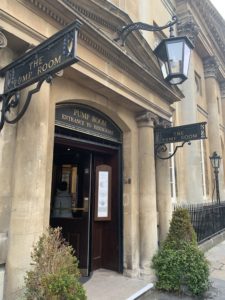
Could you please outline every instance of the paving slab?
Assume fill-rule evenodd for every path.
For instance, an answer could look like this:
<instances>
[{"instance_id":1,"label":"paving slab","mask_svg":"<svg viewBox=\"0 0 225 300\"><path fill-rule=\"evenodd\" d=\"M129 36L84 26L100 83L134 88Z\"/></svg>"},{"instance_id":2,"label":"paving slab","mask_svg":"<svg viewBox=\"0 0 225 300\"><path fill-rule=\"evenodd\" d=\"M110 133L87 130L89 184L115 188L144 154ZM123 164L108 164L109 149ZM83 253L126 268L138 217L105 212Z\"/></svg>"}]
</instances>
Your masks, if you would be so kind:
<instances>
[{"instance_id":1,"label":"paving slab","mask_svg":"<svg viewBox=\"0 0 225 300\"><path fill-rule=\"evenodd\" d=\"M140 291L145 291L151 288L153 285L143 280L135 278L130 278L109 270L100 269L95 271L89 280L83 285L86 290L88 300L132 300L137 298Z\"/></svg>"}]
</instances>

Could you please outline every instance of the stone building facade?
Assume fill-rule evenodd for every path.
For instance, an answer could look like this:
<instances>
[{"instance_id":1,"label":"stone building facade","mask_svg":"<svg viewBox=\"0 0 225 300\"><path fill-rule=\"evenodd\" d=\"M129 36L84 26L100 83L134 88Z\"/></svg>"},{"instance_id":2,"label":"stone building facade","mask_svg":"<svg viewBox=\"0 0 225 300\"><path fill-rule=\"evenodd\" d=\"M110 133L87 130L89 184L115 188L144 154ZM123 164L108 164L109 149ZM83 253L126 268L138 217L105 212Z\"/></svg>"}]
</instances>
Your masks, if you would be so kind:
<instances>
[{"instance_id":1,"label":"stone building facade","mask_svg":"<svg viewBox=\"0 0 225 300\"><path fill-rule=\"evenodd\" d=\"M1 4L0 26L8 44L0 49L0 65L1 69L75 20L80 20L82 24L78 34L77 53L79 61L55 76L50 84L45 82L38 93L34 94L28 109L23 118L13 125L6 123L0 134L0 282L4 299L17 299L23 291L23 280L25 272L30 266L30 254L33 244L48 226L62 226L64 235L76 249L83 275L87 276L96 269L101 267L117 271L127 276L153 279L154 275L150 267L150 261L167 232L172 212L171 189L175 194L174 201L179 203L210 201L212 182L208 156L214 150L224 157L224 59L224 21L209 1L179 0L175 1L117 0L62 0L51 1L45 0L3 0ZM132 32L123 47L115 41L118 29L127 24L138 21L159 25L166 24L175 13L180 21L177 30L178 34L192 35L195 43L188 79L182 86L171 86L163 80L153 49L161 39L170 33L166 29L164 33ZM195 142L178 151L174 160L161 160L155 158L154 127L173 121L173 126L203 121L208 123L208 140ZM54 218L52 213L58 184L61 180L67 181L72 203L72 218ZM20 91L19 111L21 110L29 90L34 88L30 86ZM223 167L220 173L222 191L224 188ZM10 115L19 113L13 108ZM108 195L100 197L101 192Z\"/></svg>"},{"instance_id":2,"label":"stone building facade","mask_svg":"<svg viewBox=\"0 0 225 300\"><path fill-rule=\"evenodd\" d=\"M192 40L195 45L189 70L189 79L182 85L181 89L185 96L184 100L176 106L175 123L182 124L201 122L207 122L207 139L203 141L192 142L191 149L187 146L177 156L177 184L178 188L177 201L182 203L186 202L190 203L211 202L214 182L209 157L215 151L223 158L219 173L221 200L224 200L224 187L225 189L224 168L225 164L224 157L224 102L225 56L224 48L225 42L224 30L225 26L224 19L209 1L176 1L176 8L180 23L178 30L178 35L188 35ZM190 176L184 175L190 173Z\"/></svg>"}]
</instances>

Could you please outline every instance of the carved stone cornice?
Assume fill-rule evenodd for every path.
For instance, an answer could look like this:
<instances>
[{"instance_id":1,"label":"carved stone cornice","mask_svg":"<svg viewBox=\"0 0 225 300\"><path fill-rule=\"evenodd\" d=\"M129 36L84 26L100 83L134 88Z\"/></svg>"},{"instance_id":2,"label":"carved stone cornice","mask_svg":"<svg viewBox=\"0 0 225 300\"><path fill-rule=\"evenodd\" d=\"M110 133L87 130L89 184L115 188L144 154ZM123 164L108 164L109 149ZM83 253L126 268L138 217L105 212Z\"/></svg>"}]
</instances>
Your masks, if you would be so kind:
<instances>
[{"instance_id":1,"label":"carved stone cornice","mask_svg":"<svg viewBox=\"0 0 225 300\"><path fill-rule=\"evenodd\" d=\"M31 9L42 18L46 19L50 24L53 20L57 28L61 28L77 18L84 24L80 29L78 42L89 48L90 50L109 62L111 62L120 69L125 71L134 78L148 87L170 103L176 101L180 101L183 96L182 92L177 87L172 87L163 80L156 58L152 50L143 38L140 32L135 32L128 40L125 47L120 47L112 38L116 36L114 31L128 23L131 22L129 16L111 3L104 0L53 0L17 0L27 8Z\"/></svg>"},{"instance_id":2,"label":"carved stone cornice","mask_svg":"<svg viewBox=\"0 0 225 300\"><path fill-rule=\"evenodd\" d=\"M159 118L157 123L157 127L166 128L168 128L172 126L172 123L169 121L160 117Z\"/></svg>"},{"instance_id":3,"label":"carved stone cornice","mask_svg":"<svg viewBox=\"0 0 225 300\"><path fill-rule=\"evenodd\" d=\"M138 127L149 127L154 128L157 123L158 123L159 119L159 117L155 114L149 111L144 111L140 113L136 116L136 121L138 125Z\"/></svg>"},{"instance_id":4,"label":"carved stone cornice","mask_svg":"<svg viewBox=\"0 0 225 300\"><path fill-rule=\"evenodd\" d=\"M7 45L7 40L4 34L0 31L0 48L5 48Z\"/></svg>"},{"instance_id":5,"label":"carved stone cornice","mask_svg":"<svg viewBox=\"0 0 225 300\"><path fill-rule=\"evenodd\" d=\"M220 86L221 100L225 100L225 79L224 81L220 82Z\"/></svg>"},{"instance_id":6,"label":"carved stone cornice","mask_svg":"<svg viewBox=\"0 0 225 300\"><path fill-rule=\"evenodd\" d=\"M215 56L211 56L213 57L208 57L204 59L203 63L204 69L204 75L206 79L209 78L214 77L212 78L218 79L219 71L219 65L217 60Z\"/></svg>"},{"instance_id":7,"label":"carved stone cornice","mask_svg":"<svg viewBox=\"0 0 225 300\"><path fill-rule=\"evenodd\" d=\"M181 17L180 16L179 21L177 27L177 31L179 36L186 36L191 40L194 45L196 40L196 39L200 30L198 25L196 23L192 15L187 11L187 13Z\"/></svg>"},{"instance_id":8,"label":"carved stone cornice","mask_svg":"<svg viewBox=\"0 0 225 300\"><path fill-rule=\"evenodd\" d=\"M202 22L205 26L207 29L208 36L210 39L214 47L217 49L220 54L223 61L225 64L225 35L224 30L225 26L225 22L223 18L219 12L217 11L213 5L210 0L189 0L190 4L197 10Z\"/></svg>"}]
</instances>

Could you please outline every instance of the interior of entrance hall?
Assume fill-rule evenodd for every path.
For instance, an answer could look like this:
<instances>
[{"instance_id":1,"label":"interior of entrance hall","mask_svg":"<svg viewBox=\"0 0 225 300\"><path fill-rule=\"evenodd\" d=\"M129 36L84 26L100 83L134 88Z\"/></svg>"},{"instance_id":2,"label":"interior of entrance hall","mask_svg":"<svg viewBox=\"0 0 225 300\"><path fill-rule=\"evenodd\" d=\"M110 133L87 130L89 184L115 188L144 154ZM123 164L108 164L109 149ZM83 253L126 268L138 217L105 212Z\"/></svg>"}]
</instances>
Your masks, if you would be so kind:
<instances>
[{"instance_id":1,"label":"interior of entrance hall","mask_svg":"<svg viewBox=\"0 0 225 300\"><path fill-rule=\"evenodd\" d=\"M86 277L93 271L99 268L104 268L121 272L122 270L122 233L120 187L120 152L118 147L107 146L97 143L79 140L73 138L60 135L60 137L56 134L54 150L54 158L52 182L51 212L50 223L52 227L60 226L64 237L73 247L78 258L80 271ZM64 134L70 131L65 129Z\"/></svg>"}]
</instances>

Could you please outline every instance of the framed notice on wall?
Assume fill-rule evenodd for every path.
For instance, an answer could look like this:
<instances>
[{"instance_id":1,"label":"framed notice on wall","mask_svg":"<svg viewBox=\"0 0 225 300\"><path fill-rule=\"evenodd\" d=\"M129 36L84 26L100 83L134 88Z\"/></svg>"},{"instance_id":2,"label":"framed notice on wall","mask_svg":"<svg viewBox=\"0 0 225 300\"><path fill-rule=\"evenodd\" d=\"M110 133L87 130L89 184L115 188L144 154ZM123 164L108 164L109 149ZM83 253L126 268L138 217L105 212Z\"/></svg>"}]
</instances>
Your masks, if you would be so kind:
<instances>
[{"instance_id":1,"label":"framed notice on wall","mask_svg":"<svg viewBox=\"0 0 225 300\"><path fill-rule=\"evenodd\" d=\"M106 165L100 165L96 167L96 179L95 200L95 221L107 221L111 220L111 174L112 170L110 166Z\"/></svg>"}]
</instances>

